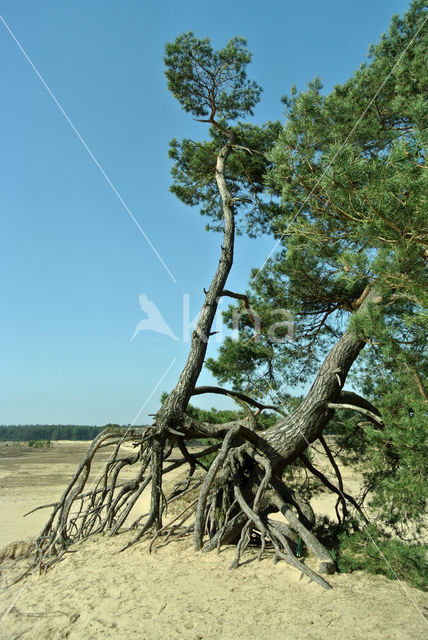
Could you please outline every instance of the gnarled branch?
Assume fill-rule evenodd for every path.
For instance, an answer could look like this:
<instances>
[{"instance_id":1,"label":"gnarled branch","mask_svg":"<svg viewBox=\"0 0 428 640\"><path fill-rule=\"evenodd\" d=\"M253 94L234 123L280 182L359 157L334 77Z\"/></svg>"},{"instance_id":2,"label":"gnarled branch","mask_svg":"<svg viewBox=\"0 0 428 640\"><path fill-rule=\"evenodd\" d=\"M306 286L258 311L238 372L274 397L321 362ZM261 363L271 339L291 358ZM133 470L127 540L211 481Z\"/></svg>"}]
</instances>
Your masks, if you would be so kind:
<instances>
[{"instance_id":1,"label":"gnarled branch","mask_svg":"<svg viewBox=\"0 0 428 640\"><path fill-rule=\"evenodd\" d=\"M372 412L368 410L361 407L350 404L340 403L333 403L329 402L331 403L327 403L327 408L335 410L339 409L348 410L352 410L357 412L363 415L372 422L379 426L383 427L384 425L382 419Z\"/></svg>"},{"instance_id":2,"label":"gnarled branch","mask_svg":"<svg viewBox=\"0 0 428 640\"><path fill-rule=\"evenodd\" d=\"M357 510L368 524L368 520L360 506L352 496L344 491L340 492L340 490L332 483L328 479L325 475L314 466L304 454L302 454L299 456L303 463L313 475L314 475L329 489L338 495L343 495Z\"/></svg>"},{"instance_id":3,"label":"gnarled branch","mask_svg":"<svg viewBox=\"0 0 428 640\"><path fill-rule=\"evenodd\" d=\"M199 386L201 387L196 387L192 393L192 395L200 395L208 393L218 394L223 395L229 396L233 398L237 398L261 410L268 409L276 411L282 414L282 412L277 406L271 405L266 405L252 398L241 392L235 391L230 390L215 386Z\"/></svg>"}]
</instances>

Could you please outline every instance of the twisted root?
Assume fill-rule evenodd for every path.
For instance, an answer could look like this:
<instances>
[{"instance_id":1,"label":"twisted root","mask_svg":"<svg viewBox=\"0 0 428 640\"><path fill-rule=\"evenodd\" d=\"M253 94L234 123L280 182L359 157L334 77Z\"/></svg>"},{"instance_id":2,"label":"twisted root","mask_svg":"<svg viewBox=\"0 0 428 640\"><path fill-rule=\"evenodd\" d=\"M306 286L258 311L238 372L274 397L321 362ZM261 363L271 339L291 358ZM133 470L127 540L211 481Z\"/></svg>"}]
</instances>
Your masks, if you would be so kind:
<instances>
[{"instance_id":1,"label":"twisted root","mask_svg":"<svg viewBox=\"0 0 428 640\"><path fill-rule=\"evenodd\" d=\"M189 451L186 445L186 436L174 430L161 430L156 427L133 429L112 429L101 433L92 443L59 501L53 505L53 509L46 525L35 543L36 556L32 567L44 572L66 554L73 543L99 533L114 535L122 532L126 522L127 529L138 529L136 536L120 550L125 550L151 531L150 551L162 540L162 546L173 537L193 534L194 548L206 552L229 543L236 544L236 556L230 568L236 568L244 551L251 542L258 542L260 559L268 545L274 549L274 561L284 560L324 588L331 588L326 580L306 566L303 560L295 557L293 549L299 535L320 561L320 572L331 573L335 567L327 551L309 531L310 515L301 502L275 475L268 457L244 439L248 430L239 423L229 429L222 441L198 451ZM96 453L107 447L114 448L100 476L88 490L87 484L93 473L93 464ZM143 493L150 486L150 511L129 524L129 516ZM187 470L186 478L177 482L166 496L163 486L166 474L181 467ZM164 525L163 521L171 504L186 497L187 502L175 517ZM288 523L273 521L267 516L274 511L281 511ZM201 459L214 452L216 456L209 469ZM134 478L123 480L124 471L137 467ZM135 452L124 451L124 444L132 444ZM178 458L171 458L178 452L182 455ZM297 509L298 518L292 508Z\"/></svg>"}]
</instances>

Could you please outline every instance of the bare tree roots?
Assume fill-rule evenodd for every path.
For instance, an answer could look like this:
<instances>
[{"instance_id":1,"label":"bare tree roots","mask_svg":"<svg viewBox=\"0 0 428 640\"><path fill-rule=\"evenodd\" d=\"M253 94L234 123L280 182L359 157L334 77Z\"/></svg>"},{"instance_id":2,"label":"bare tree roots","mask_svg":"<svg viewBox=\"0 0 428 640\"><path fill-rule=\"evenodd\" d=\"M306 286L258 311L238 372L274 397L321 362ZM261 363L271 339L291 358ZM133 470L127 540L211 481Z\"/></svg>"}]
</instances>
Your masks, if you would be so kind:
<instances>
[{"instance_id":1,"label":"bare tree roots","mask_svg":"<svg viewBox=\"0 0 428 640\"><path fill-rule=\"evenodd\" d=\"M36 541L36 558L27 572L37 569L42 573L70 551L73 544L94 534L114 535L127 530L136 530L136 535L121 550L126 549L146 535L151 537L149 549L165 544L173 537L193 535L194 549L206 552L230 543L236 546L235 558L230 568L237 568L243 553L250 544L258 546L258 559L268 547L273 551L274 561L282 559L324 588L329 589L329 584L319 573L334 573L335 565L328 552L310 531L314 518L310 505L288 488L276 474L268 456L246 440L249 428L238 422L229 428L223 440L205 447L188 447L189 438L175 429L165 430L158 427L104 430L92 443L60 500L55 505L43 505L53 509L46 525ZM315 572L294 554L299 536L319 561L319 572ZM100 475L93 481L94 456L103 449L112 451ZM145 491L150 492L150 507L148 513L135 517L134 508ZM180 480L166 493L164 487L167 474L180 468L185 471ZM284 515L284 522L273 520L268 515L279 511ZM175 501L178 506L171 517L168 512ZM209 467L205 458L213 455L214 459ZM131 467L135 472L129 480Z\"/></svg>"}]
</instances>

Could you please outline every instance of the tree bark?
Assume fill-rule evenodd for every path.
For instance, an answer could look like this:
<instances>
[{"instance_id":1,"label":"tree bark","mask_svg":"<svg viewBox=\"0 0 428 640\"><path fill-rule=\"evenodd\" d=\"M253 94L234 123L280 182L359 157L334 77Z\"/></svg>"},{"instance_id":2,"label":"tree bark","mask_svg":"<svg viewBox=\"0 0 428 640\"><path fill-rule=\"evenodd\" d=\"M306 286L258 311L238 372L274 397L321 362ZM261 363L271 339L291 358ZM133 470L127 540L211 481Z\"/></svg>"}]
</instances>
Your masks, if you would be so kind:
<instances>
[{"instance_id":1,"label":"tree bark","mask_svg":"<svg viewBox=\"0 0 428 640\"><path fill-rule=\"evenodd\" d=\"M276 458L271 460L277 472L293 461L313 442L318 438L334 414L334 409L329 408L329 403L337 402L349 371L351 367L366 343L349 330L347 330L333 347L325 359L311 388L301 404L292 414L266 431L263 436L270 448L275 451ZM366 296L359 309L353 313L364 314L367 307L376 297L375 291L371 290Z\"/></svg>"},{"instance_id":2,"label":"tree bark","mask_svg":"<svg viewBox=\"0 0 428 640\"><path fill-rule=\"evenodd\" d=\"M216 180L222 203L224 225L223 244L217 269L205 297L198 319L197 326L193 332L189 354L185 365L174 388L156 417L156 423L161 424L166 418L167 426L181 417L187 406L196 384L202 368L212 327L219 301L232 266L233 262L235 227L232 200L226 183L225 172L226 163L232 149L232 145L229 141L221 150L217 157L216 166Z\"/></svg>"}]
</instances>

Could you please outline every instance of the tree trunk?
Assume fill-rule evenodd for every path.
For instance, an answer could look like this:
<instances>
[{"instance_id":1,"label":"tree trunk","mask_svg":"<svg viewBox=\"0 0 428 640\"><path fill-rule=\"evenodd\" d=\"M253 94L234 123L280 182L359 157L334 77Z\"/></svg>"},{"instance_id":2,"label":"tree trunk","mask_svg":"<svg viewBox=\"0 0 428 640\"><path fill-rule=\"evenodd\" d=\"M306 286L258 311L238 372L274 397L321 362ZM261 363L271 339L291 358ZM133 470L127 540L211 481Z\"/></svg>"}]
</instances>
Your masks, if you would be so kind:
<instances>
[{"instance_id":1,"label":"tree trunk","mask_svg":"<svg viewBox=\"0 0 428 640\"><path fill-rule=\"evenodd\" d=\"M279 472L288 464L296 459L308 446L320 436L334 414L334 410L328 407L329 403L334 403L338 401L349 371L351 367L366 343L347 330L334 346L325 359L311 388L301 404L292 414L269 429L263 435L269 445L277 454L277 459L271 461ZM365 313L368 304L376 298L375 290L371 290L356 313L361 314Z\"/></svg>"},{"instance_id":2,"label":"tree trunk","mask_svg":"<svg viewBox=\"0 0 428 640\"><path fill-rule=\"evenodd\" d=\"M218 305L233 263L235 228L231 197L226 184L225 169L227 161L232 149L232 145L228 142L219 153L216 164L216 180L222 201L224 229L222 250L217 269L207 293L199 315L197 325L192 335L190 350L186 363L173 390L157 415L157 421L166 426L180 418L185 410L195 387L204 362L207 346Z\"/></svg>"}]
</instances>

